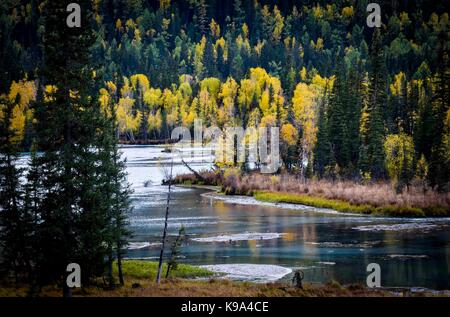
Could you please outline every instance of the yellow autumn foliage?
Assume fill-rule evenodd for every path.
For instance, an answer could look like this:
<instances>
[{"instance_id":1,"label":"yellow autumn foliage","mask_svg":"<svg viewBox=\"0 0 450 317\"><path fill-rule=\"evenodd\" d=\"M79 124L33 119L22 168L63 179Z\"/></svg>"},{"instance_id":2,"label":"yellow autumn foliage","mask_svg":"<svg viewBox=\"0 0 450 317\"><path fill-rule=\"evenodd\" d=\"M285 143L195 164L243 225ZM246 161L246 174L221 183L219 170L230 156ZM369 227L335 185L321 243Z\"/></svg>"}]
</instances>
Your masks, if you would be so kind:
<instances>
[{"instance_id":1,"label":"yellow autumn foliage","mask_svg":"<svg viewBox=\"0 0 450 317\"><path fill-rule=\"evenodd\" d=\"M281 137L281 140L285 143L290 146L296 144L298 136L298 132L296 128L291 124L289 123L282 125L280 133Z\"/></svg>"},{"instance_id":2,"label":"yellow autumn foliage","mask_svg":"<svg viewBox=\"0 0 450 317\"><path fill-rule=\"evenodd\" d=\"M231 117L234 113L234 106L235 108L234 102L236 98L238 91L238 85L234 79L230 77L229 77L225 83L221 85L221 90L218 98L222 98L222 102L226 111L225 112L227 115Z\"/></svg>"},{"instance_id":3,"label":"yellow autumn foliage","mask_svg":"<svg viewBox=\"0 0 450 317\"><path fill-rule=\"evenodd\" d=\"M387 136L384 144L385 156L385 160L386 168L391 179L394 183L398 182L403 169L411 170L412 168L414 156L414 146L412 137L408 135L402 133L400 134L392 134Z\"/></svg>"},{"instance_id":4,"label":"yellow autumn foliage","mask_svg":"<svg viewBox=\"0 0 450 317\"><path fill-rule=\"evenodd\" d=\"M142 115L138 110L134 116L133 111L134 99L128 97L120 98L117 107L117 118L120 132L134 131L132 132L137 132L141 122Z\"/></svg>"},{"instance_id":5,"label":"yellow autumn foliage","mask_svg":"<svg viewBox=\"0 0 450 317\"><path fill-rule=\"evenodd\" d=\"M345 18L349 18L353 17L354 13L354 10L352 6L348 6L350 7L344 7L342 10L342 17Z\"/></svg>"},{"instance_id":6,"label":"yellow autumn foliage","mask_svg":"<svg viewBox=\"0 0 450 317\"><path fill-rule=\"evenodd\" d=\"M147 76L143 74L138 74L130 76L130 79L132 87L135 91L139 89L141 89L143 93L144 92L148 90L150 86L150 82Z\"/></svg>"},{"instance_id":7,"label":"yellow autumn foliage","mask_svg":"<svg viewBox=\"0 0 450 317\"><path fill-rule=\"evenodd\" d=\"M25 125L27 120L33 120L33 112L29 107L30 103L36 100L36 89L34 81L28 81L26 80L14 81L11 84L9 92L5 98L7 98L9 102L13 103L14 105L12 112L12 116L11 127L16 133L16 134L12 141L18 143L22 141L25 133ZM0 105L0 118L3 118L3 106Z\"/></svg>"},{"instance_id":8,"label":"yellow autumn foliage","mask_svg":"<svg viewBox=\"0 0 450 317\"><path fill-rule=\"evenodd\" d=\"M299 83L296 87L292 101L294 116L296 122L301 126L302 130L302 144L304 151L311 153L314 147L317 140L316 113L315 95L312 87L304 83Z\"/></svg>"}]
</instances>

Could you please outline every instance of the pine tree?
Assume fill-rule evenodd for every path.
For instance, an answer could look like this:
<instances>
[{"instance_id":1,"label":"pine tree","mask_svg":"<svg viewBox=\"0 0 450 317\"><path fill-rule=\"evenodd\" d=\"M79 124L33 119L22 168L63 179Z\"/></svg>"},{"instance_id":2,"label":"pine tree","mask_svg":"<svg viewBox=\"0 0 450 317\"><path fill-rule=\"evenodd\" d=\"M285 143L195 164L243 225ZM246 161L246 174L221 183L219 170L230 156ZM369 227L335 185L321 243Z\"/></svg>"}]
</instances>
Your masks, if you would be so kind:
<instances>
[{"instance_id":1,"label":"pine tree","mask_svg":"<svg viewBox=\"0 0 450 317\"><path fill-rule=\"evenodd\" d=\"M429 169L429 178L431 186L437 186L439 191L445 191L449 189L450 175L450 169L448 157L450 156L448 152L448 132L445 125L450 107L449 103L450 97L450 61L448 49L448 34L442 30L439 34L439 42L437 48L437 54L438 66L436 75L433 83L435 90L432 101L433 111L435 123L433 131L433 136L431 149L431 153Z\"/></svg>"},{"instance_id":2,"label":"pine tree","mask_svg":"<svg viewBox=\"0 0 450 317\"><path fill-rule=\"evenodd\" d=\"M367 72L361 81L361 85L359 90L361 93L361 106L362 106L359 125L359 139L358 168L360 176L367 179L370 175L370 168L368 148L368 142L369 144L368 136L369 114L369 80Z\"/></svg>"},{"instance_id":3,"label":"pine tree","mask_svg":"<svg viewBox=\"0 0 450 317\"><path fill-rule=\"evenodd\" d=\"M317 135L317 142L315 147L314 158L314 170L318 173L319 177L324 177L327 167L332 166L333 164L329 129L327 115L327 103L325 102L325 98L323 98L324 102L322 102L319 106L318 120L317 127L318 128Z\"/></svg>"},{"instance_id":4,"label":"pine tree","mask_svg":"<svg viewBox=\"0 0 450 317\"><path fill-rule=\"evenodd\" d=\"M234 0L233 3L233 22L235 23L235 27L236 29L240 29L245 20L245 12L242 7L242 1L240 0Z\"/></svg>"},{"instance_id":5,"label":"pine tree","mask_svg":"<svg viewBox=\"0 0 450 317\"><path fill-rule=\"evenodd\" d=\"M237 81L241 80L243 76L243 63L244 65L243 59L239 51L238 51L236 55L234 57L231 63L230 74L233 78Z\"/></svg>"},{"instance_id":6,"label":"pine tree","mask_svg":"<svg viewBox=\"0 0 450 317\"><path fill-rule=\"evenodd\" d=\"M346 140L349 153L349 161L348 170L353 176L357 170L359 156L360 134L359 128L363 106L363 97L364 93L363 88L363 82L362 63L359 59L358 65L350 65L347 87L349 93L349 97L347 109L347 133L348 137Z\"/></svg>"},{"instance_id":7,"label":"pine tree","mask_svg":"<svg viewBox=\"0 0 450 317\"><path fill-rule=\"evenodd\" d=\"M428 65L424 61L415 74L417 81L413 86L413 90L419 90L417 93L418 97L417 98L417 118L415 122L413 137L414 135L414 142L418 156L419 158L423 153L426 161L430 161L432 143L434 131L434 126L436 122L434 118L433 107L431 100L432 94L432 87L431 76Z\"/></svg>"},{"instance_id":8,"label":"pine tree","mask_svg":"<svg viewBox=\"0 0 450 317\"><path fill-rule=\"evenodd\" d=\"M334 132L329 135L333 155L333 159L338 165L341 172L347 176L351 176L355 174L357 163L358 165L359 149L359 126L361 114L362 103L360 86L361 88L362 77L358 68L361 67L359 60L357 65L352 64L348 65L342 55L340 55L337 62L336 79L334 85L328 113L329 130Z\"/></svg>"},{"instance_id":9,"label":"pine tree","mask_svg":"<svg viewBox=\"0 0 450 317\"><path fill-rule=\"evenodd\" d=\"M217 73L217 65L214 56L214 47L210 39L208 38L205 45L205 49L203 55L202 63L204 67L203 78L214 77Z\"/></svg>"},{"instance_id":10,"label":"pine tree","mask_svg":"<svg viewBox=\"0 0 450 317\"><path fill-rule=\"evenodd\" d=\"M34 239L30 243L30 248L29 253L34 262L35 265L41 261L42 247L39 243L40 239L40 218L42 199L44 195L43 190L42 174L40 158L37 152L37 142L33 141L31 147L29 164L26 177L26 182L24 186L25 192L25 209L29 216L32 227L30 231ZM37 276L33 275L30 279L31 286L30 295L38 293L37 287L39 287L37 280ZM33 273L39 271L35 266L33 269Z\"/></svg>"},{"instance_id":11,"label":"pine tree","mask_svg":"<svg viewBox=\"0 0 450 317\"><path fill-rule=\"evenodd\" d=\"M132 235L127 227L128 223L128 214L131 210L129 196L131 192L128 184L126 184L126 174L124 171L126 162L121 157L121 153L118 148L117 117L114 104L110 103L108 111L104 115L102 123L103 129L99 138L100 174L98 181L100 183L103 200L102 203L106 224L105 240L107 245L107 273L110 288L114 287L113 268L113 260L117 260L119 283L124 286L124 281L122 267L122 261L128 239Z\"/></svg>"},{"instance_id":12,"label":"pine tree","mask_svg":"<svg viewBox=\"0 0 450 317\"><path fill-rule=\"evenodd\" d=\"M3 111L2 118L0 122L0 228L0 255L2 271L4 270L6 274L13 273L15 278L16 283L23 281L28 281L32 275L31 241L33 241L33 233L32 220L27 210L24 205L24 195L23 186L20 181L23 169L16 167L16 163L18 159L18 142L16 141L17 131L12 128L12 124L14 103L9 100L1 100L0 104Z\"/></svg>"},{"instance_id":13,"label":"pine tree","mask_svg":"<svg viewBox=\"0 0 450 317\"><path fill-rule=\"evenodd\" d=\"M221 80L226 80L224 79L228 78L229 73L228 72L228 68L226 67L226 63L224 59L224 51L221 45L218 45L217 48L217 69Z\"/></svg>"},{"instance_id":14,"label":"pine tree","mask_svg":"<svg viewBox=\"0 0 450 317\"><path fill-rule=\"evenodd\" d=\"M208 26L207 5L205 1L205 0L197 0L199 1L195 1L195 15L194 20L196 23L196 27L199 33L199 39L204 35L206 35L208 31Z\"/></svg>"},{"instance_id":15,"label":"pine tree","mask_svg":"<svg viewBox=\"0 0 450 317\"><path fill-rule=\"evenodd\" d=\"M71 292L66 283L66 268L69 263L78 263L83 269L82 277L84 282L88 282L103 264L104 249L101 244L100 233L103 223L96 223L101 217L98 205L102 198L95 183L97 154L95 149L98 118L98 106L95 88L93 66L90 56L90 49L95 40L91 25L91 1L84 0L80 4L83 12L81 28L68 28L66 24L66 8L64 3L52 4L47 3L44 8L45 24L45 33L43 46L44 62L40 71L41 85L48 88L45 98L36 105L35 114L37 125L39 150L44 152L40 159L42 171L44 196L41 205L40 243L42 247L41 261L38 265L40 284L58 282L62 284L64 296L71 296Z\"/></svg>"},{"instance_id":16,"label":"pine tree","mask_svg":"<svg viewBox=\"0 0 450 317\"><path fill-rule=\"evenodd\" d=\"M347 167L350 160L350 150L348 147L348 127L347 125L349 118L347 117L348 111L347 112L349 93L347 83L348 80L346 67L342 55L338 58L338 62L336 77L330 102L330 107L328 111L328 118L329 130L333 132L329 136L329 138L333 155L333 159L339 166L341 170Z\"/></svg>"},{"instance_id":17,"label":"pine tree","mask_svg":"<svg viewBox=\"0 0 450 317\"><path fill-rule=\"evenodd\" d=\"M383 147L385 131L384 133L383 113L385 113L386 101L386 71L383 46L380 30L377 28L374 32L371 50L370 63L370 69L369 94L368 123L367 140L368 144L367 153L369 159L370 171L372 177L376 179L385 178L384 157Z\"/></svg>"}]
</instances>

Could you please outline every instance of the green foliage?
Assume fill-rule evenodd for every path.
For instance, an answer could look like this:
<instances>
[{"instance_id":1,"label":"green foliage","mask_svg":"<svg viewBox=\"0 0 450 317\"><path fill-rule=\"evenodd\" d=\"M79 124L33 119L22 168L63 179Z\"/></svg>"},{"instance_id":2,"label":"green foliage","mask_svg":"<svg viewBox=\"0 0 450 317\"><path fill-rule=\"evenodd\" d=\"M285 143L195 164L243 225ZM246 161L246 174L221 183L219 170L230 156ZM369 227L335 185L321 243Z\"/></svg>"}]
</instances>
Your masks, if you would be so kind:
<instances>
[{"instance_id":1,"label":"green foliage","mask_svg":"<svg viewBox=\"0 0 450 317\"><path fill-rule=\"evenodd\" d=\"M147 279L154 280L156 276L158 267L158 263L153 261L131 260L127 260L123 262L123 274L129 278L139 279L143 278ZM178 264L177 268L171 271L171 276L181 278L209 277L215 275L212 272L202 268L185 264ZM113 270L114 274L117 274L117 262L114 262ZM163 270L167 270L167 264L163 264Z\"/></svg>"},{"instance_id":2,"label":"green foliage","mask_svg":"<svg viewBox=\"0 0 450 317\"><path fill-rule=\"evenodd\" d=\"M120 284L124 285L123 273L121 269L122 260L128 240L131 236L131 232L128 228L128 213L132 210L129 196L131 191L126 179L125 168L125 162L121 157L121 153L118 148L118 128L115 106L109 101L100 122L104 130L100 133L97 146L99 150L99 159L101 163L98 169L99 173L97 182L100 190L100 194L103 198L102 203L100 206L105 222L106 232L101 238L105 239L101 242L106 244L106 252L108 259L108 274L110 287L113 287L114 281L112 274L112 262L115 257L118 263L119 279Z\"/></svg>"},{"instance_id":3,"label":"green foliage","mask_svg":"<svg viewBox=\"0 0 450 317\"><path fill-rule=\"evenodd\" d=\"M434 97L432 101L433 108L432 112L434 116L435 123L433 129L433 139L429 140L431 143L431 151L429 160L430 166L429 177L431 185L436 187L441 191L448 191L450 186L450 162L449 158L450 154L449 147L450 132L449 113L450 106L449 102L450 98L450 56L449 58L448 32L441 31L438 35L439 39L436 51L437 57L439 63L436 76L433 81L433 85L435 88Z\"/></svg>"},{"instance_id":4,"label":"green foliage","mask_svg":"<svg viewBox=\"0 0 450 317\"><path fill-rule=\"evenodd\" d=\"M96 126L99 126L99 113L96 102L95 82L93 76L94 67L88 50L94 42L93 30L88 25L89 17L88 2L83 2L87 11L82 17L83 28L65 29L65 8L64 4L54 5L46 5L44 10L46 35L44 44L45 66L40 69L40 74L45 81L41 84L55 88L39 101L35 107L37 126L37 139L39 150L43 151L39 161L42 171L45 196L42 198L40 218L39 242L42 254L38 264L40 284L64 281L68 263L77 262L83 269L83 282L87 284L92 277L102 273L104 269L103 259L106 251L103 245L102 231L97 229L105 227L105 219L100 206L103 199L96 184L97 170L95 166L98 161L97 153L93 149L96 144ZM64 286L64 295L70 295L70 290Z\"/></svg>"},{"instance_id":5,"label":"green foliage","mask_svg":"<svg viewBox=\"0 0 450 317\"><path fill-rule=\"evenodd\" d=\"M381 31L377 28L373 34L370 61L370 75L369 88L367 136L365 140L367 147L367 152L370 174L375 178L381 178L385 175L383 147L385 131L383 117L385 113L386 103L386 70L384 54L382 43Z\"/></svg>"}]
</instances>

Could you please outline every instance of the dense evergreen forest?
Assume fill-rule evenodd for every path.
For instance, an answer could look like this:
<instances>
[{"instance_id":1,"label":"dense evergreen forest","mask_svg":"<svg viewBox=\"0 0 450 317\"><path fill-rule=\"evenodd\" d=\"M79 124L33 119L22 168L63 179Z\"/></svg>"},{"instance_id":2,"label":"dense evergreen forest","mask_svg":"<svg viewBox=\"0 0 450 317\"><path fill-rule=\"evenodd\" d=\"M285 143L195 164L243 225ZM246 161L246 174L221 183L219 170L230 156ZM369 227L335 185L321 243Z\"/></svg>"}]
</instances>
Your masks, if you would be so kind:
<instances>
[{"instance_id":1,"label":"dense evergreen forest","mask_svg":"<svg viewBox=\"0 0 450 317\"><path fill-rule=\"evenodd\" d=\"M191 127L197 117L207 125L228 126L278 126L281 130L284 166L288 169L300 169L308 162L308 169L302 172L322 176L341 176L353 178L401 178L408 182L415 174L426 175L433 186L446 187L449 179L449 39L448 1L381 1L382 28L369 28L366 24L368 1L181 1L107 0L92 1L95 39L91 49L93 60L100 61L96 70L101 103L105 106L111 102L116 108L121 139L133 142L168 139L172 127L180 125ZM46 32L41 1L7 1L2 4L1 92L9 95L10 101L20 94L20 101L14 109L14 124L18 129L24 145L30 146L34 131L30 122L34 119L31 104L40 89L51 92L52 86L38 87L39 68L43 66L42 42Z\"/></svg>"},{"instance_id":2,"label":"dense evergreen forest","mask_svg":"<svg viewBox=\"0 0 450 317\"><path fill-rule=\"evenodd\" d=\"M129 210L128 193L117 143L168 139L173 127L182 125L193 129L194 119L202 119L205 126L280 127L282 170L308 177L349 179L362 182L392 179L400 192L414 181L440 191L448 191L450 170L450 136L449 1L380 0L382 26L373 28L366 25L368 0L311 1L225 0L106 0L78 1L82 8L82 28L66 27L67 1L6 0L0 3L0 67L1 171L0 184L3 213L2 222L3 260L12 265L1 267L16 273L16 279L26 276L36 287L59 280L65 273L65 264L76 260L84 267L84 279L103 274L121 254L127 236L125 212ZM15 165L19 151L32 151L31 165L26 173ZM23 175L27 180L24 186L18 181Z\"/></svg>"}]
</instances>

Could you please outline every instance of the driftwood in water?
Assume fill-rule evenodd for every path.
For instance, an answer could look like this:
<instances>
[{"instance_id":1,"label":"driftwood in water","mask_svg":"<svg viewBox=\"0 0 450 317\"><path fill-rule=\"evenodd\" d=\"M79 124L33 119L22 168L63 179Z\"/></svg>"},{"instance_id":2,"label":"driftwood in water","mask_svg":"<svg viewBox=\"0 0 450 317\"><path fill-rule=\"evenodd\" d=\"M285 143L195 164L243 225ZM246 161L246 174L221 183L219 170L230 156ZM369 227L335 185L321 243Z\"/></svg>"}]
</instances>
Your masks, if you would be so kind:
<instances>
[{"instance_id":1,"label":"driftwood in water","mask_svg":"<svg viewBox=\"0 0 450 317\"><path fill-rule=\"evenodd\" d=\"M189 170L190 171L200 180L204 182L207 180L196 171L192 168L182 159L181 161Z\"/></svg>"}]
</instances>

